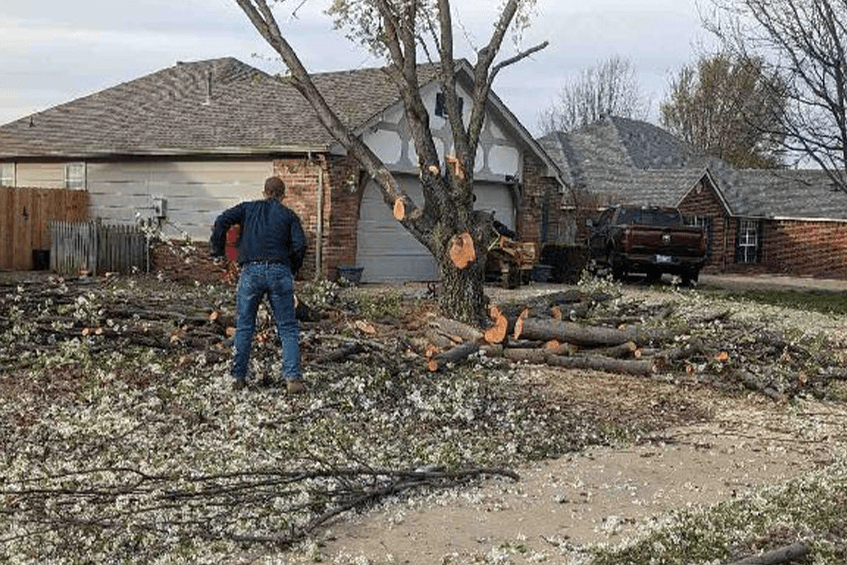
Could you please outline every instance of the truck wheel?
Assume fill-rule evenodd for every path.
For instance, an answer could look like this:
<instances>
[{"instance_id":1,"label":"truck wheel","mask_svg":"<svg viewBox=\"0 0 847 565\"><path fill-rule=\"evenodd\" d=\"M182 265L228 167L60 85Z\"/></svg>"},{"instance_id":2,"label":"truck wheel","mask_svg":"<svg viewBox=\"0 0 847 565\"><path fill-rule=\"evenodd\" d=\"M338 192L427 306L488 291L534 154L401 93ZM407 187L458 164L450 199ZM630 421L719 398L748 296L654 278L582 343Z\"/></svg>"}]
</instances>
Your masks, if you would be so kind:
<instances>
[{"instance_id":1,"label":"truck wheel","mask_svg":"<svg viewBox=\"0 0 847 565\"><path fill-rule=\"evenodd\" d=\"M623 281L625 277L625 272L624 267L621 261L613 256L610 256L611 273L614 280Z\"/></svg>"},{"instance_id":2,"label":"truck wheel","mask_svg":"<svg viewBox=\"0 0 847 565\"><path fill-rule=\"evenodd\" d=\"M662 271L654 268L649 268L646 273L646 281L650 283L656 283L661 279L662 275Z\"/></svg>"},{"instance_id":3,"label":"truck wheel","mask_svg":"<svg viewBox=\"0 0 847 565\"><path fill-rule=\"evenodd\" d=\"M514 289L518 287L520 283L520 272L516 269L510 267L508 271L501 272L501 287L505 289Z\"/></svg>"},{"instance_id":4,"label":"truck wheel","mask_svg":"<svg viewBox=\"0 0 847 565\"><path fill-rule=\"evenodd\" d=\"M695 286L698 280L699 276L699 270L693 269L685 272L682 276L682 285L684 286L691 287Z\"/></svg>"}]
</instances>

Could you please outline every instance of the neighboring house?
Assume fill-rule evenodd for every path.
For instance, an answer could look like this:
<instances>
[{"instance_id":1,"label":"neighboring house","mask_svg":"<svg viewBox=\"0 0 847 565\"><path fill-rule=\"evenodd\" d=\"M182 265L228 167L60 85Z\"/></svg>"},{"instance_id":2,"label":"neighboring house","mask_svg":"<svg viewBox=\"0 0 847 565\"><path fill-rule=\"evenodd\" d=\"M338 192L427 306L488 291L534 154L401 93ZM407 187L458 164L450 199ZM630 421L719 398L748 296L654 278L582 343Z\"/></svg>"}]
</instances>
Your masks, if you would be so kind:
<instances>
[{"instance_id":1,"label":"neighboring house","mask_svg":"<svg viewBox=\"0 0 847 565\"><path fill-rule=\"evenodd\" d=\"M847 279L847 194L835 189L823 170L734 170L722 161L705 156L669 133L648 123L615 117L607 117L571 134L553 133L539 140L558 165L565 180L579 198L564 197L565 208L570 210L578 239L583 235L579 203L588 200L592 206L620 203L679 207L690 224L703 225L710 237L710 258L705 272L768 273Z\"/></svg>"},{"instance_id":2,"label":"neighboring house","mask_svg":"<svg viewBox=\"0 0 847 565\"><path fill-rule=\"evenodd\" d=\"M309 237L309 254L303 274L334 277L336 265L362 265L364 281L434 280L437 276L434 259L392 216L378 188L321 125L308 103L286 78L274 77L230 57L200 62L183 63L24 118L0 127L0 181L11 186L87 190L90 196L89 217L109 222L133 223L140 219L158 221L169 235L207 242L213 221L222 210L241 201L260 198L264 178L278 174L289 186L287 202L300 216ZM541 242L559 210L563 184L555 164L503 103L491 94L474 174L477 207L496 211L496 217L527 240ZM341 118L376 152L416 203L422 203L415 152L395 85L382 69L366 69L314 75L314 82ZM451 152L448 122L438 115L439 87L437 65L421 66L422 96L431 114L431 124L441 156ZM457 74L467 119L469 112L472 74L467 63L461 62Z\"/></svg>"}]
</instances>

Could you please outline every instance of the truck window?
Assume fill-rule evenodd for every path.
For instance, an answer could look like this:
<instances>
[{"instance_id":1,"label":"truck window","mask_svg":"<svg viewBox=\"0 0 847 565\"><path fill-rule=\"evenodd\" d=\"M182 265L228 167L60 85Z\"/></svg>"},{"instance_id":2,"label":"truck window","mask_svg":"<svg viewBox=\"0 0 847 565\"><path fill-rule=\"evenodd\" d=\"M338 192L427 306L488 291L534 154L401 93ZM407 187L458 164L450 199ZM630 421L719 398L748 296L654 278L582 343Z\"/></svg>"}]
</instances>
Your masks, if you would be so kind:
<instances>
[{"instance_id":1,"label":"truck window","mask_svg":"<svg viewBox=\"0 0 847 565\"><path fill-rule=\"evenodd\" d=\"M625 208L620 211L618 218L617 223L623 225L639 224L640 223L641 210L636 208Z\"/></svg>"},{"instance_id":2,"label":"truck window","mask_svg":"<svg viewBox=\"0 0 847 565\"><path fill-rule=\"evenodd\" d=\"M641 208L633 207L631 208L621 208L618 215L616 223L620 225L640 225L666 227L675 227L683 225L681 213L674 209L650 208Z\"/></svg>"},{"instance_id":3,"label":"truck window","mask_svg":"<svg viewBox=\"0 0 847 565\"><path fill-rule=\"evenodd\" d=\"M642 224L647 225L670 227L678 226L682 225L681 216L676 210L646 209L642 211Z\"/></svg>"}]
</instances>

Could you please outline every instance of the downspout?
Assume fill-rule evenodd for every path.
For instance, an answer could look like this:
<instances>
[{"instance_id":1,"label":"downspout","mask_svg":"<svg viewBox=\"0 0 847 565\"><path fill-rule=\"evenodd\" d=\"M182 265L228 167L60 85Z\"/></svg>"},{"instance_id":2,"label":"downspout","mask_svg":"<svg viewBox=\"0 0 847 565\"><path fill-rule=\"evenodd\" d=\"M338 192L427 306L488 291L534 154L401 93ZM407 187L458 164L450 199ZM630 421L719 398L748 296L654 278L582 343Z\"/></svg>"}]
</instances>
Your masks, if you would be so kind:
<instances>
[{"instance_id":1,"label":"downspout","mask_svg":"<svg viewBox=\"0 0 847 565\"><path fill-rule=\"evenodd\" d=\"M321 279L323 275L323 264L322 249L323 227L324 189L323 158L318 163L318 176L316 194L317 209L316 232L316 255L315 280Z\"/></svg>"}]
</instances>

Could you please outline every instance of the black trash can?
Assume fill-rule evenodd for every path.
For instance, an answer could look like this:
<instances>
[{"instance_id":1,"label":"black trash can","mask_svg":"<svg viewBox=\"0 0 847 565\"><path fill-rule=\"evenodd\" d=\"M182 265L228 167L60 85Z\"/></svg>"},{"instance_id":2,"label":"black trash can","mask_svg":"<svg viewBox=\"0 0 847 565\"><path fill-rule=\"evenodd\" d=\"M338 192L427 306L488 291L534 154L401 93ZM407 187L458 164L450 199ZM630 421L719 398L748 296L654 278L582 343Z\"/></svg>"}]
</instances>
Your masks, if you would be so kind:
<instances>
[{"instance_id":1,"label":"black trash can","mask_svg":"<svg viewBox=\"0 0 847 565\"><path fill-rule=\"evenodd\" d=\"M354 285L358 285L361 280L363 269L364 268L350 265L338 265L336 268L337 274L339 279L343 279Z\"/></svg>"},{"instance_id":2,"label":"black trash can","mask_svg":"<svg viewBox=\"0 0 847 565\"><path fill-rule=\"evenodd\" d=\"M32 258L33 270L40 271L49 270L50 266L50 250L32 250Z\"/></svg>"}]
</instances>

